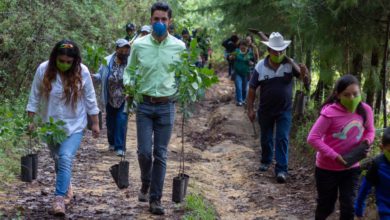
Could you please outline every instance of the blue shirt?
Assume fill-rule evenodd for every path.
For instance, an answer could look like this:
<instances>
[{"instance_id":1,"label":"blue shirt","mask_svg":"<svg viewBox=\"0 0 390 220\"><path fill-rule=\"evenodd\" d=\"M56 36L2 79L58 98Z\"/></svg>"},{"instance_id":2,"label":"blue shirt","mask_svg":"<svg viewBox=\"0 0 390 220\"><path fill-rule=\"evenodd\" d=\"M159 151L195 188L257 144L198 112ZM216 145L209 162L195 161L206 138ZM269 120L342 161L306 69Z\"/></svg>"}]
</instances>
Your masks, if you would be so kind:
<instances>
[{"instance_id":1,"label":"blue shirt","mask_svg":"<svg viewBox=\"0 0 390 220\"><path fill-rule=\"evenodd\" d=\"M355 203L355 210L356 216L362 217L366 205L365 201L373 186L375 187L375 193L377 209L381 220L390 220L390 163L382 153L374 160L373 164L368 171L366 176L364 177L361 185L359 191L358 196Z\"/></svg>"}]
</instances>

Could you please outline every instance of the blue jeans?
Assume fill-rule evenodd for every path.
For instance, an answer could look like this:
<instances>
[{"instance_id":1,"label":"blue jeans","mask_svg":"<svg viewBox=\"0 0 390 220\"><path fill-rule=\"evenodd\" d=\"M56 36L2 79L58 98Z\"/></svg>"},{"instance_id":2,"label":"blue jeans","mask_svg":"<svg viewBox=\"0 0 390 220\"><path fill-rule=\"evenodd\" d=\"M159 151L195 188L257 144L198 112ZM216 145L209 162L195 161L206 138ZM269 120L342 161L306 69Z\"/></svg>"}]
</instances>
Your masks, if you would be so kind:
<instances>
[{"instance_id":1,"label":"blue jeans","mask_svg":"<svg viewBox=\"0 0 390 220\"><path fill-rule=\"evenodd\" d=\"M144 102L139 105L137 109L136 116L138 151L137 150L139 164L141 172L141 180L143 184L150 185L150 201L161 200L166 170L167 148L169 143L174 123L175 113L175 104L171 102L164 104L153 104L148 102Z\"/></svg>"},{"instance_id":2,"label":"blue jeans","mask_svg":"<svg viewBox=\"0 0 390 220\"><path fill-rule=\"evenodd\" d=\"M236 101L237 103L241 103L245 101L247 93L248 83L247 77L246 76L242 76L236 73L235 78L235 83L236 97Z\"/></svg>"},{"instance_id":3,"label":"blue jeans","mask_svg":"<svg viewBox=\"0 0 390 220\"><path fill-rule=\"evenodd\" d=\"M125 151L125 139L127 124L128 116L127 118L127 113L124 113L124 103L118 108L114 108L108 103L106 106L106 118L107 134L109 145L114 146L116 151L117 150L121 150Z\"/></svg>"},{"instance_id":4,"label":"blue jeans","mask_svg":"<svg viewBox=\"0 0 390 220\"><path fill-rule=\"evenodd\" d=\"M55 196L65 196L68 190L69 185L71 180L73 160L80 145L83 136L83 132L79 132L69 135L65 141L58 145L50 146L49 147L52 156L55 162L56 180L56 185Z\"/></svg>"},{"instance_id":5,"label":"blue jeans","mask_svg":"<svg viewBox=\"0 0 390 220\"><path fill-rule=\"evenodd\" d=\"M288 172L288 153L289 135L291 124L292 116L291 111L285 111L278 115L263 114L259 113L259 121L261 132L261 146L262 150L261 157L261 164L270 164L272 163L274 148L274 128L275 126L275 161L276 159L275 173L277 174L280 172Z\"/></svg>"}]
</instances>

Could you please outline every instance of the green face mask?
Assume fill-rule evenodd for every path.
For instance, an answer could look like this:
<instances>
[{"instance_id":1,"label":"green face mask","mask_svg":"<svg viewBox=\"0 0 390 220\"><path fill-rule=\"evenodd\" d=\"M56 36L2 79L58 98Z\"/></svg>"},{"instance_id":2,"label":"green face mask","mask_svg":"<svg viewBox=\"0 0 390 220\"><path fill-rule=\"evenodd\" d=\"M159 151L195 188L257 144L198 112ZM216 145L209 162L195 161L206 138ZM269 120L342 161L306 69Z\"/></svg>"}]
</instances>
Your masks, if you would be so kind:
<instances>
[{"instance_id":1,"label":"green face mask","mask_svg":"<svg viewBox=\"0 0 390 220\"><path fill-rule=\"evenodd\" d=\"M59 71L64 72L65 72L71 68L72 64L69 64L61 62L57 59L56 61L56 65Z\"/></svg>"},{"instance_id":2,"label":"green face mask","mask_svg":"<svg viewBox=\"0 0 390 220\"><path fill-rule=\"evenodd\" d=\"M281 63L285 57L285 53L280 54L279 56L272 54L270 54L270 57L271 61L277 64Z\"/></svg>"},{"instance_id":3,"label":"green face mask","mask_svg":"<svg viewBox=\"0 0 390 220\"><path fill-rule=\"evenodd\" d=\"M388 150L383 150L383 152L387 160L390 161L390 151Z\"/></svg>"},{"instance_id":4,"label":"green face mask","mask_svg":"<svg viewBox=\"0 0 390 220\"><path fill-rule=\"evenodd\" d=\"M342 97L340 98L340 102L349 112L353 113L355 112L357 107L361 101L362 100L361 95L358 96L352 99L350 99Z\"/></svg>"}]
</instances>

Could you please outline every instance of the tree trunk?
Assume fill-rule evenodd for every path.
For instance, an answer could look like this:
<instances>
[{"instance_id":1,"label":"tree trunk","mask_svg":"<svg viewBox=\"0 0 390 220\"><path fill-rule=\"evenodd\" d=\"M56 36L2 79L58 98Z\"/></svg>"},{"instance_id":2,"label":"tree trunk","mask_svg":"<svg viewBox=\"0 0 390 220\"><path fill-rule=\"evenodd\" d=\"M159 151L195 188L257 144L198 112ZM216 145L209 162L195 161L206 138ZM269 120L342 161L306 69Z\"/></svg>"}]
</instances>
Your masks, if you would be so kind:
<instances>
[{"instance_id":1,"label":"tree trunk","mask_svg":"<svg viewBox=\"0 0 390 220\"><path fill-rule=\"evenodd\" d=\"M387 127L387 105L386 101L387 87L386 83L387 79L386 77L387 71L388 51L388 46L390 31L390 15L388 15L387 21L387 25L385 39L385 43L384 54L383 58L381 79L382 85L382 91L383 111L383 118L384 122L383 126L386 127Z\"/></svg>"},{"instance_id":2,"label":"tree trunk","mask_svg":"<svg viewBox=\"0 0 390 220\"><path fill-rule=\"evenodd\" d=\"M381 107L382 101L382 89L380 89L376 92L375 111L374 109L375 114L380 114Z\"/></svg>"},{"instance_id":3,"label":"tree trunk","mask_svg":"<svg viewBox=\"0 0 390 220\"><path fill-rule=\"evenodd\" d=\"M372 51L371 58L371 67L370 69L368 78L367 78L365 83L368 83L368 86L365 87L367 88L366 93L367 97L366 98L366 103L372 107L373 107L374 103L375 86L374 85L375 81L374 79L378 76L374 75L377 73L377 69L379 65L379 52L378 48L374 48Z\"/></svg>"},{"instance_id":4,"label":"tree trunk","mask_svg":"<svg viewBox=\"0 0 390 220\"><path fill-rule=\"evenodd\" d=\"M352 64L352 69L351 74L357 77L360 83L361 81L361 77L363 66L363 55L360 53L356 53L353 59Z\"/></svg>"}]
</instances>

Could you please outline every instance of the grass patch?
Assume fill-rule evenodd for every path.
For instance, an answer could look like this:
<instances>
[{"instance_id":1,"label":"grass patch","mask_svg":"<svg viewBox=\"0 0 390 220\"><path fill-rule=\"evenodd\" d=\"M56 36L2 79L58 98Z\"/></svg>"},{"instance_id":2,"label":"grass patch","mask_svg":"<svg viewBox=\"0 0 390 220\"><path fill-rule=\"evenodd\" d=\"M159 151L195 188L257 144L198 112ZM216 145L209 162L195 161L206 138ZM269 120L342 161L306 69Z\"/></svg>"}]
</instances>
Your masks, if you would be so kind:
<instances>
[{"instance_id":1,"label":"grass patch","mask_svg":"<svg viewBox=\"0 0 390 220\"><path fill-rule=\"evenodd\" d=\"M199 194L192 193L188 195L187 194L185 201L185 207L186 213L183 218L185 220L213 220L218 218L215 210L213 207L203 196Z\"/></svg>"}]
</instances>

